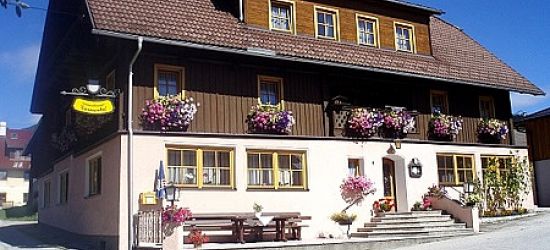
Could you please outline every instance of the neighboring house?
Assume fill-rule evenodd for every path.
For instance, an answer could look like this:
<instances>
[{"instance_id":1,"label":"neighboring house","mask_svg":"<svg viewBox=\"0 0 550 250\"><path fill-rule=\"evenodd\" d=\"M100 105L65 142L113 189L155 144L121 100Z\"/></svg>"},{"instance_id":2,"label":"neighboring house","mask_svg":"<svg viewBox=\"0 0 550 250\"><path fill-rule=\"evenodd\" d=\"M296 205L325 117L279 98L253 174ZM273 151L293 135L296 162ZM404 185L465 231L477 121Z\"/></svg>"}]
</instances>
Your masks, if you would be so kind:
<instances>
[{"instance_id":1,"label":"neighboring house","mask_svg":"<svg viewBox=\"0 0 550 250\"><path fill-rule=\"evenodd\" d=\"M133 74L134 214L138 208L139 193L153 191L156 171L161 160L166 166L167 179L182 187L179 205L188 207L194 212L249 212L256 201L270 211L297 211L313 217L303 235L307 238L315 237L318 232L339 229L328 217L345 206L339 194L339 184L348 174L365 175L376 183L377 192L361 205L350 210L359 216L357 225L369 220L373 200L386 197L395 200L397 211L408 211L433 184L452 186L460 191L464 182L480 178L487 156L507 158L514 154L526 156L528 150L508 138L488 143L478 138L477 125L481 117L496 118L511 126L510 91L541 95L542 91L458 28L440 18L441 11L400 1L376 0L317 1L265 0L171 0L163 1L51 0L47 16L31 110L43 115L32 145L33 163L32 176L38 178L40 222L101 241L108 248L125 248L127 241L127 94L128 76ZM349 111L356 107L406 109L413 112L415 123L404 139L397 140L389 134L367 138L350 138L345 125ZM191 97L201 105L187 132L165 132L143 129L139 118L146 101L161 96L178 94ZM111 115L91 116L72 111L73 98L59 94L95 81L108 89L122 89L115 101L116 111ZM292 112L296 122L289 135L252 133L246 123L248 112L260 102ZM433 110L464 119L463 127L454 138L436 138L429 125ZM138 37L143 37L143 48L129 73L130 63L137 49ZM421 163L422 177L412 178L408 166ZM533 208L532 197L527 197L524 206Z\"/></svg>"},{"instance_id":2,"label":"neighboring house","mask_svg":"<svg viewBox=\"0 0 550 250\"><path fill-rule=\"evenodd\" d=\"M23 152L31 138L35 127L20 129L8 129L6 122L0 122L0 208L6 208L14 206L21 206L26 204L29 198L29 187L31 160L30 156L24 156Z\"/></svg>"},{"instance_id":3,"label":"neighboring house","mask_svg":"<svg viewBox=\"0 0 550 250\"><path fill-rule=\"evenodd\" d=\"M530 160L534 165L534 175L535 175L537 206L546 207L550 206L550 185L548 182L548 178L550 178L550 108L545 109L526 116L523 119L522 124L526 129Z\"/></svg>"}]
</instances>

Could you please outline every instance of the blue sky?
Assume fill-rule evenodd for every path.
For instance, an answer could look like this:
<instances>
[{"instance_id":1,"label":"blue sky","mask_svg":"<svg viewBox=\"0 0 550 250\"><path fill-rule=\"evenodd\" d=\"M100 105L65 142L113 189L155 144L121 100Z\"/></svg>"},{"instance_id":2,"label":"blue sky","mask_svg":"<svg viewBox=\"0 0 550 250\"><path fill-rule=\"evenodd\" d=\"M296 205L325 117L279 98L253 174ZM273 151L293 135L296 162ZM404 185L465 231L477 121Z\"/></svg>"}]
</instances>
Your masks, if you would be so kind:
<instances>
[{"instance_id":1,"label":"blue sky","mask_svg":"<svg viewBox=\"0 0 550 250\"><path fill-rule=\"evenodd\" d=\"M490 1L470 0L410 0L410 1L441 9L445 11L443 18L460 27L467 33L546 92L550 94L550 1L538 0L523 1L511 0ZM0 7L0 121L7 121L9 127L18 128L32 125L38 121L38 116L30 114L29 109L45 17L45 11L36 9L25 10L21 19L16 16L12 5L6 10ZM512 94L513 110L518 111L534 112L550 105L550 97L545 96L535 97L528 95ZM48 0L25 0L30 6L46 8Z\"/></svg>"}]
</instances>

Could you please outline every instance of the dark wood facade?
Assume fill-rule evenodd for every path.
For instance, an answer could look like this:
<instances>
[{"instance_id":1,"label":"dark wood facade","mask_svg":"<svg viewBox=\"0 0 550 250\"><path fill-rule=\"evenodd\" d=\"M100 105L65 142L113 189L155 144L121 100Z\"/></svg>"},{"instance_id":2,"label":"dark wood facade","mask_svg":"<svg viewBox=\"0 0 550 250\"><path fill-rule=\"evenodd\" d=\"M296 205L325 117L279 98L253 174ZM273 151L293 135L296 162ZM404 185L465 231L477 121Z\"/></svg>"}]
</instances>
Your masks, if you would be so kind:
<instances>
[{"instance_id":1,"label":"dark wood facade","mask_svg":"<svg viewBox=\"0 0 550 250\"><path fill-rule=\"evenodd\" d=\"M532 119L525 121L525 127L527 131L527 137L529 148L529 156L531 161L539 161L546 160L550 159L550 116L543 117Z\"/></svg>"}]
</instances>

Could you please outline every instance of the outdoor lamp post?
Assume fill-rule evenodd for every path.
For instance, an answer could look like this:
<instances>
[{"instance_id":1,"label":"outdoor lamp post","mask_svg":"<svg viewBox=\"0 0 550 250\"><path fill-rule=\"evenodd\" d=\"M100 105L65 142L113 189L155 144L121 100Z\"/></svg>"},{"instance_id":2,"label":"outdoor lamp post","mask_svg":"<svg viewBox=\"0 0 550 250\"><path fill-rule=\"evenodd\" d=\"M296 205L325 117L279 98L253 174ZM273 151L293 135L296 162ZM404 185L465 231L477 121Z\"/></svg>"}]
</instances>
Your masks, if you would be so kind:
<instances>
[{"instance_id":1,"label":"outdoor lamp post","mask_svg":"<svg viewBox=\"0 0 550 250\"><path fill-rule=\"evenodd\" d=\"M173 205L174 207L174 202L179 200L179 191L178 187L173 184L171 184L165 187L166 195L166 200L170 202L172 207Z\"/></svg>"},{"instance_id":2,"label":"outdoor lamp post","mask_svg":"<svg viewBox=\"0 0 550 250\"><path fill-rule=\"evenodd\" d=\"M474 184L471 182L468 181L463 183L463 187L464 193L469 194L473 193L474 191Z\"/></svg>"}]
</instances>

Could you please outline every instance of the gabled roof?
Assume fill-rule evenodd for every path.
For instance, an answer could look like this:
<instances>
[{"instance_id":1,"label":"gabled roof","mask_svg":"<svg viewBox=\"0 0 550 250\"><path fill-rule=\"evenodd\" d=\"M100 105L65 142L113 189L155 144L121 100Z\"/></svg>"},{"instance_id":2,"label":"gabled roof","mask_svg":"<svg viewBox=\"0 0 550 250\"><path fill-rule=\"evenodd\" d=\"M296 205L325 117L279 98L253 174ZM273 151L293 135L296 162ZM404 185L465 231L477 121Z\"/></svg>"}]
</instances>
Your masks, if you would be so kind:
<instances>
[{"instance_id":1,"label":"gabled roof","mask_svg":"<svg viewBox=\"0 0 550 250\"><path fill-rule=\"evenodd\" d=\"M33 134L35 127L29 127L31 128L19 129L7 129L6 136L0 136L0 170L13 169L30 169L30 161L26 160L20 160L10 159L8 151L10 149L17 149L21 150L25 148L28 144ZM11 136L12 132L17 134L17 139L12 139Z\"/></svg>"},{"instance_id":2,"label":"gabled roof","mask_svg":"<svg viewBox=\"0 0 550 250\"><path fill-rule=\"evenodd\" d=\"M159 1L125 0L114 1L108 0L86 0L88 5L95 34L105 34L129 38L133 36L145 36L144 41L159 42L183 46L196 47L254 55L259 51L266 56L287 60L294 60L346 67L353 67L373 71L417 77L508 90L542 96L543 91L498 58L458 28L437 17L430 17L430 30L433 55L429 56L405 53L341 42L323 40L308 36L282 34L252 27L240 23L237 17L217 7L215 3L223 0L169 0Z\"/></svg>"},{"instance_id":3,"label":"gabled roof","mask_svg":"<svg viewBox=\"0 0 550 250\"><path fill-rule=\"evenodd\" d=\"M550 116L550 108L546 108L546 109L541 110L533 113L524 117L523 120L524 121L535 119L539 118L548 117Z\"/></svg>"}]
</instances>

